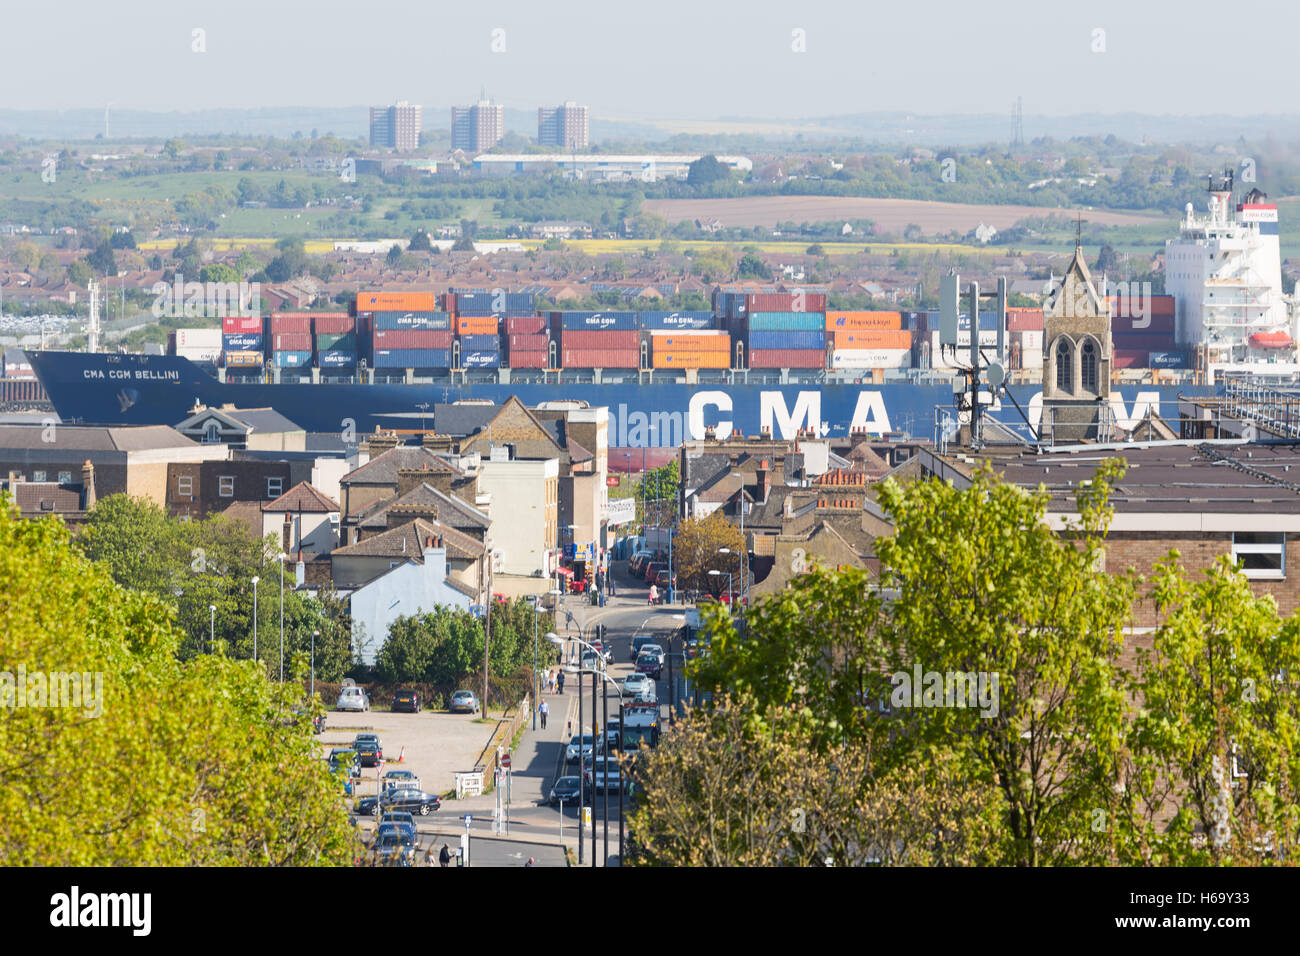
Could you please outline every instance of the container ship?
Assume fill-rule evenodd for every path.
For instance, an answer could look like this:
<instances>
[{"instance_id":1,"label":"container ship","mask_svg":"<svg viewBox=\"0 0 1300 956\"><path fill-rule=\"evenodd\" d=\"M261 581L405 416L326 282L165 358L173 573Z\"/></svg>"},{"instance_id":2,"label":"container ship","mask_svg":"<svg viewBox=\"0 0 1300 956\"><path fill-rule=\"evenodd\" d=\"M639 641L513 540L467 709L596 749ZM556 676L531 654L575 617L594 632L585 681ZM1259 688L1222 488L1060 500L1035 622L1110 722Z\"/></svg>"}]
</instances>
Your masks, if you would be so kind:
<instances>
[{"instance_id":1,"label":"container ship","mask_svg":"<svg viewBox=\"0 0 1300 956\"><path fill-rule=\"evenodd\" d=\"M35 351L27 354L57 414L67 422L107 424L176 424L196 405L274 408L311 433L362 434L378 429L436 431L435 406L464 401L502 401L513 394L532 407L550 402L578 402L610 409L609 445L615 448L671 447L706 435L841 436L857 433L936 437L955 420L954 383L960 377L938 345L938 313L919 311L844 311L828 309L825 294L798 291L756 293L719 288L708 311L536 311L532 294L478 290L432 293L361 291L349 313L309 312L225 317L219 329L178 329L167 355ZM1008 365L1016 376L1001 399L990 396L986 415L1031 438L1041 409L1042 309L1007 310ZM1173 346L1172 301L1160 296L1152 311L1168 310L1167 364L1185 367L1165 381L1117 382L1112 389L1112 421L1129 429L1151 412L1176 420L1178 396L1213 392L1190 384L1191 374ZM980 339L995 333L997 316L981 314L977 321Z\"/></svg>"}]
</instances>

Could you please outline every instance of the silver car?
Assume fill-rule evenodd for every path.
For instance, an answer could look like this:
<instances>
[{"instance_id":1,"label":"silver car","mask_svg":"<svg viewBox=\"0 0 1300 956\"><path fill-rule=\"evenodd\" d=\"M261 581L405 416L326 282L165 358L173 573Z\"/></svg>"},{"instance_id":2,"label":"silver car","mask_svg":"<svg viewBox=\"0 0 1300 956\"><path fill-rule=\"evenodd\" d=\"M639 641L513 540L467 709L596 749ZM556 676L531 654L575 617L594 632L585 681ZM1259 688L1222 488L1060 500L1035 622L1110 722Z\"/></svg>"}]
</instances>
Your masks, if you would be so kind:
<instances>
[{"instance_id":1,"label":"silver car","mask_svg":"<svg viewBox=\"0 0 1300 956\"><path fill-rule=\"evenodd\" d=\"M630 696L636 699L647 692L647 687L653 695L655 686L653 681L648 674L637 673L626 676L622 681L623 696Z\"/></svg>"},{"instance_id":2,"label":"silver car","mask_svg":"<svg viewBox=\"0 0 1300 956\"><path fill-rule=\"evenodd\" d=\"M348 686L341 689L335 708L340 711L354 711L363 712L370 710L370 699L364 690L357 686Z\"/></svg>"}]
</instances>

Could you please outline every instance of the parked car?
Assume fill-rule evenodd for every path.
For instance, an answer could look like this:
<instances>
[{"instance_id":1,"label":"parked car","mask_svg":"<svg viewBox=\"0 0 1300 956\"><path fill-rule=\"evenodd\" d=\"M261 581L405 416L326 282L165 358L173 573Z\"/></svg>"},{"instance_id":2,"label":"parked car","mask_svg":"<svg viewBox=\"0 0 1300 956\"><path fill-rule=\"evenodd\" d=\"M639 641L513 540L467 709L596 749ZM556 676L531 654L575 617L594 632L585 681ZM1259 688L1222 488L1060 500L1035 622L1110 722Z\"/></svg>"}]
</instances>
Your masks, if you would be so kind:
<instances>
[{"instance_id":1,"label":"parked car","mask_svg":"<svg viewBox=\"0 0 1300 956\"><path fill-rule=\"evenodd\" d=\"M353 746L359 756L361 767L368 767L380 766L383 761L383 754L382 747L377 737L373 735L359 735Z\"/></svg>"},{"instance_id":2,"label":"parked car","mask_svg":"<svg viewBox=\"0 0 1300 956\"><path fill-rule=\"evenodd\" d=\"M662 665L656 655L642 652L637 658L635 665L635 673L645 675L656 681L660 679L662 670Z\"/></svg>"},{"instance_id":3,"label":"parked car","mask_svg":"<svg viewBox=\"0 0 1300 956\"><path fill-rule=\"evenodd\" d=\"M405 788L387 792L383 796L383 807L385 811L404 811L426 815L430 812L440 809L440 796L427 793L417 788ZM360 800L357 805L357 813L364 815L374 815L379 799L371 795Z\"/></svg>"},{"instance_id":4,"label":"parked car","mask_svg":"<svg viewBox=\"0 0 1300 956\"><path fill-rule=\"evenodd\" d=\"M629 574L636 576L646 561L652 556L652 552L648 550L639 550L629 559L628 566L628 570Z\"/></svg>"},{"instance_id":5,"label":"parked car","mask_svg":"<svg viewBox=\"0 0 1300 956\"><path fill-rule=\"evenodd\" d=\"M299 721L310 720L314 734L320 735L324 730L327 723L324 712L314 714L306 708L296 708L284 722L285 726L291 726Z\"/></svg>"},{"instance_id":6,"label":"parked car","mask_svg":"<svg viewBox=\"0 0 1300 956\"><path fill-rule=\"evenodd\" d=\"M458 690L453 694L449 703L449 712L454 713L477 713L479 709L479 703L474 693L467 690Z\"/></svg>"},{"instance_id":7,"label":"parked car","mask_svg":"<svg viewBox=\"0 0 1300 956\"><path fill-rule=\"evenodd\" d=\"M354 711L362 712L370 710L370 700L364 689L354 685L343 687L336 703L336 709L343 711Z\"/></svg>"},{"instance_id":8,"label":"parked car","mask_svg":"<svg viewBox=\"0 0 1300 956\"><path fill-rule=\"evenodd\" d=\"M391 706L392 711L420 713L421 707L419 692L413 689L399 689L394 695Z\"/></svg>"},{"instance_id":9,"label":"parked car","mask_svg":"<svg viewBox=\"0 0 1300 956\"><path fill-rule=\"evenodd\" d=\"M658 588L675 587L675 575L671 575L666 568L658 572L653 582Z\"/></svg>"},{"instance_id":10,"label":"parked car","mask_svg":"<svg viewBox=\"0 0 1300 956\"><path fill-rule=\"evenodd\" d=\"M604 649L603 641L599 639L595 639L590 642L592 648L594 648L606 662L613 662L613 651Z\"/></svg>"},{"instance_id":11,"label":"parked car","mask_svg":"<svg viewBox=\"0 0 1300 956\"><path fill-rule=\"evenodd\" d=\"M666 562L656 562L647 565L643 578L647 584L653 583L659 571L666 570L668 566Z\"/></svg>"},{"instance_id":12,"label":"parked car","mask_svg":"<svg viewBox=\"0 0 1300 956\"><path fill-rule=\"evenodd\" d=\"M333 748L328 758L330 769L336 773L346 773L351 777L359 777L361 768L359 755L353 748Z\"/></svg>"},{"instance_id":13,"label":"parked car","mask_svg":"<svg viewBox=\"0 0 1300 956\"><path fill-rule=\"evenodd\" d=\"M548 802L552 805L558 805L562 799L565 804L575 805L579 798L580 780L579 776L562 776L556 780L550 791Z\"/></svg>"},{"instance_id":14,"label":"parked car","mask_svg":"<svg viewBox=\"0 0 1300 956\"><path fill-rule=\"evenodd\" d=\"M583 653L581 659L581 666L584 671L605 671L606 659L592 651L588 650Z\"/></svg>"},{"instance_id":15,"label":"parked car","mask_svg":"<svg viewBox=\"0 0 1300 956\"><path fill-rule=\"evenodd\" d=\"M409 770L390 770L382 777L384 790L399 789L419 789L421 785L419 777L413 772Z\"/></svg>"},{"instance_id":16,"label":"parked car","mask_svg":"<svg viewBox=\"0 0 1300 956\"><path fill-rule=\"evenodd\" d=\"M593 735L589 734L574 735L567 746L565 756L566 763L577 763L581 760L589 759L592 753ZM603 751L603 746L597 749ZM581 755L578 753L581 746Z\"/></svg>"}]
</instances>

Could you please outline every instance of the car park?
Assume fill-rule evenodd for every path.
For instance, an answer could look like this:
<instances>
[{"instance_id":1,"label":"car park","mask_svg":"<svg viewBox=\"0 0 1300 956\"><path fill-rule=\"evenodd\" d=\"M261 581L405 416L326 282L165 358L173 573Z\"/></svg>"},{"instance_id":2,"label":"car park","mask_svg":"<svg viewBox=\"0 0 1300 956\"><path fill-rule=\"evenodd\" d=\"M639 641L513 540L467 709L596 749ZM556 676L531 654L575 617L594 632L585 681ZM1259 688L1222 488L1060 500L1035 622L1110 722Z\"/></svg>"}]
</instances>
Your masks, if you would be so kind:
<instances>
[{"instance_id":1,"label":"car park","mask_svg":"<svg viewBox=\"0 0 1300 956\"><path fill-rule=\"evenodd\" d=\"M356 751L350 748L333 748L328 758L330 769L337 773L345 772L352 777L359 777L361 766L359 756Z\"/></svg>"},{"instance_id":2,"label":"car park","mask_svg":"<svg viewBox=\"0 0 1300 956\"><path fill-rule=\"evenodd\" d=\"M580 788L580 778L575 775L559 777L550 789L548 801L553 806L557 805L562 801L567 804L575 804L579 798Z\"/></svg>"},{"instance_id":3,"label":"car park","mask_svg":"<svg viewBox=\"0 0 1300 956\"><path fill-rule=\"evenodd\" d=\"M342 688L336 703L336 709L343 711L350 711L363 712L370 710L370 699L363 689L355 685L350 685Z\"/></svg>"},{"instance_id":4,"label":"car park","mask_svg":"<svg viewBox=\"0 0 1300 956\"><path fill-rule=\"evenodd\" d=\"M449 703L449 711L453 713L477 713L479 709L479 704L474 693L467 690L458 690L453 694Z\"/></svg>"},{"instance_id":5,"label":"car park","mask_svg":"<svg viewBox=\"0 0 1300 956\"><path fill-rule=\"evenodd\" d=\"M391 706L392 711L419 713L421 708L419 692L413 689L399 689L394 695Z\"/></svg>"}]
</instances>

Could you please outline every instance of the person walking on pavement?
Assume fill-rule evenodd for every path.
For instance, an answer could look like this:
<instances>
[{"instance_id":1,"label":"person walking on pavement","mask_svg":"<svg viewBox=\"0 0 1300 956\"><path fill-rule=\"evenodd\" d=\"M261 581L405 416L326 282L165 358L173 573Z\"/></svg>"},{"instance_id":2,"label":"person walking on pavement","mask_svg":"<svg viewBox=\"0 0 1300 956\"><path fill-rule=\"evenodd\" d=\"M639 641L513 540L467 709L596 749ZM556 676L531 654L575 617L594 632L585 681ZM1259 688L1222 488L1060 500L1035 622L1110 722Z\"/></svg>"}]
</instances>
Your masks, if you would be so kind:
<instances>
[{"instance_id":1,"label":"person walking on pavement","mask_svg":"<svg viewBox=\"0 0 1300 956\"><path fill-rule=\"evenodd\" d=\"M657 603L658 595L658 588L652 583L649 589L648 602L649 605L654 605Z\"/></svg>"},{"instance_id":2,"label":"person walking on pavement","mask_svg":"<svg viewBox=\"0 0 1300 956\"><path fill-rule=\"evenodd\" d=\"M557 675L557 681L558 693L564 694L565 676L564 671L560 671Z\"/></svg>"},{"instance_id":3,"label":"person walking on pavement","mask_svg":"<svg viewBox=\"0 0 1300 956\"><path fill-rule=\"evenodd\" d=\"M549 704L543 699L538 709L541 722L541 727L544 731L547 726L547 719L549 712Z\"/></svg>"},{"instance_id":4,"label":"person walking on pavement","mask_svg":"<svg viewBox=\"0 0 1300 956\"><path fill-rule=\"evenodd\" d=\"M444 841L439 856L440 867L446 868L449 864L451 860L451 856L448 845Z\"/></svg>"}]
</instances>

